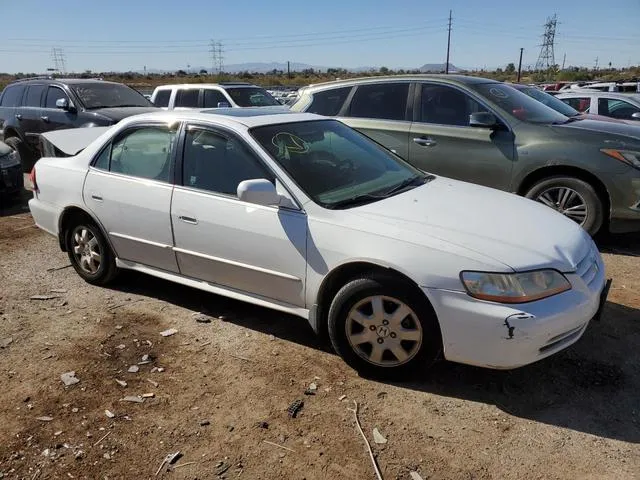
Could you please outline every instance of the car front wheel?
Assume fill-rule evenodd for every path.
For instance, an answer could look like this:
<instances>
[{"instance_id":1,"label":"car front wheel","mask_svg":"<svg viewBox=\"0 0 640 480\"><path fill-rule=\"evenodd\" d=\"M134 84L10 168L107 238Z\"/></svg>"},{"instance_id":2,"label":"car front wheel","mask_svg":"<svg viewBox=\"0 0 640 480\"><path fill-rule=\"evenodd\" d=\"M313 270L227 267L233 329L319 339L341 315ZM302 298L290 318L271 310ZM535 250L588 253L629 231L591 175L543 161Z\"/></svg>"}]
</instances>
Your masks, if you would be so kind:
<instances>
[{"instance_id":1,"label":"car front wheel","mask_svg":"<svg viewBox=\"0 0 640 480\"><path fill-rule=\"evenodd\" d=\"M115 278L118 272L112 251L101 231L94 223L87 221L81 221L68 230L66 240L67 251L72 265L78 274L89 283L97 285L105 285Z\"/></svg>"},{"instance_id":2,"label":"car front wheel","mask_svg":"<svg viewBox=\"0 0 640 480\"><path fill-rule=\"evenodd\" d=\"M29 173L33 167L35 163L35 156L25 144L19 137L10 137L5 140L5 143L13 149L19 156L22 167L24 173Z\"/></svg>"},{"instance_id":3,"label":"car front wheel","mask_svg":"<svg viewBox=\"0 0 640 480\"><path fill-rule=\"evenodd\" d=\"M545 205L557 211L577 223L593 236L600 230L604 221L604 208L601 200L592 185L577 178L557 176L541 180L530 188L525 195L527 197Z\"/></svg>"},{"instance_id":4,"label":"car front wheel","mask_svg":"<svg viewBox=\"0 0 640 480\"><path fill-rule=\"evenodd\" d=\"M436 360L442 348L440 329L434 312L426 298L420 294L415 292L412 286L395 278L377 277L363 277L349 282L336 294L329 311L329 334L332 345L338 354L352 367L365 376L384 378L401 378L421 367L426 369Z\"/></svg>"}]
</instances>

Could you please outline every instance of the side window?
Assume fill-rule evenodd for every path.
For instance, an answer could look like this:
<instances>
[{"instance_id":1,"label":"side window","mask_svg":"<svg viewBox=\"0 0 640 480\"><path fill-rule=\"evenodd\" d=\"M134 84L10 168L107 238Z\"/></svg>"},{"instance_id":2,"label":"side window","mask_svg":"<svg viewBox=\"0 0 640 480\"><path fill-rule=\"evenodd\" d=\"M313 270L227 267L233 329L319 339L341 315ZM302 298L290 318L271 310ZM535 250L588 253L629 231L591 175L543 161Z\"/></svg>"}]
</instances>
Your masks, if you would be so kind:
<instances>
[{"instance_id":1,"label":"side window","mask_svg":"<svg viewBox=\"0 0 640 480\"><path fill-rule=\"evenodd\" d=\"M190 129L186 135L183 165L183 185L226 195L236 196L238 184L244 180L264 178L275 181L274 176L262 165L258 159L243 142L208 130L198 129Z\"/></svg>"},{"instance_id":2,"label":"side window","mask_svg":"<svg viewBox=\"0 0 640 480\"><path fill-rule=\"evenodd\" d=\"M113 142L111 149L106 147L105 151L110 151L109 171L117 173L165 182L169 182L172 150L175 142L176 132L165 127L141 127L127 133ZM95 165L99 169L98 163L104 165L106 161L101 153Z\"/></svg>"},{"instance_id":3,"label":"side window","mask_svg":"<svg viewBox=\"0 0 640 480\"><path fill-rule=\"evenodd\" d=\"M33 107L41 107L41 101L42 95L45 89L45 85L29 85L24 103L24 106Z\"/></svg>"},{"instance_id":4,"label":"side window","mask_svg":"<svg viewBox=\"0 0 640 480\"><path fill-rule=\"evenodd\" d=\"M590 107L590 97L574 97L572 98L568 98L562 99L562 101L581 113L584 113L588 111Z\"/></svg>"},{"instance_id":5,"label":"side window","mask_svg":"<svg viewBox=\"0 0 640 480\"><path fill-rule=\"evenodd\" d=\"M109 169L111 150L111 144L108 144L102 151L98 157L94 162L93 167L99 169L108 171Z\"/></svg>"},{"instance_id":6,"label":"side window","mask_svg":"<svg viewBox=\"0 0 640 480\"><path fill-rule=\"evenodd\" d=\"M313 99L311 104L306 111L309 113L313 113L328 116L334 116L338 114L351 90L353 87L343 87L340 88L323 91L313 94Z\"/></svg>"},{"instance_id":7,"label":"side window","mask_svg":"<svg viewBox=\"0 0 640 480\"><path fill-rule=\"evenodd\" d=\"M425 123L430 123L443 125L462 126L469 126L469 118L472 113L485 112L488 110L465 93L455 88L443 85L423 84L421 88L421 99L420 120Z\"/></svg>"},{"instance_id":8,"label":"side window","mask_svg":"<svg viewBox=\"0 0 640 480\"><path fill-rule=\"evenodd\" d=\"M218 108L218 102L224 102L229 103L228 99L225 97L223 93L217 90L205 89L204 92L204 108Z\"/></svg>"},{"instance_id":9,"label":"side window","mask_svg":"<svg viewBox=\"0 0 640 480\"><path fill-rule=\"evenodd\" d=\"M154 101L154 105L158 107L168 107L171 93L171 90L167 89L163 89L165 90L160 90L158 91Z\"/></svg>"},{"instance_id":10,"label":"side window","mask_svg":"<svg viewBox=\"0 0 640 480\"><path fill-rule=\"evenodd\" d=\"M364 85L358 86L351 102L349 114L350 117L372 118L392 120L405 120L407 99L409 86L409 83L379 83L381 84Z\"/></svg>"},{"instance_id":11,"label":"side window","mask_svg":"<svg viewBox=\"0 0 640 480\"><path fill-rule=\"evenodd\" d=\"M5 88L1 101L0 106L7 107L13 107L20 106L20 103L24 89L24 86L20 85L14 86L9 86Z\"/></svg>"},{"instance_id":12,"label":"side window","mask_svg":"<svg viewBox=\"0 0 640 480\"><path fill-rule=\"evenodd\" d=\"M50 86L47 91L46 97L45 108L56 109L56 103L58 99L66 99L69 103L69 99L66 93L61 89L57 87L52 87Z\"/></svg>"},{"instance_id":13,"label":"side window","mask_svg":"<svg viewBox=\"0 0 640 480\"><path fill-rule=\"evenodd\" d=\"M632 119L632 115L635 113L640 112L640 108L634 106L626 101L616 99L598 98L598 114L608 116L614 118L628 120Z\"/></svg>"},{"instance_id":14,"label":"side window","mask_svg":"<svg viewBox=\"0 0 640 480\"><path fill-rule=\"evenodd\" d=\"M199 89L179 89L176 94L176 98L174 107L179 107L198 108Z\"/></svg>"}]
</instances>

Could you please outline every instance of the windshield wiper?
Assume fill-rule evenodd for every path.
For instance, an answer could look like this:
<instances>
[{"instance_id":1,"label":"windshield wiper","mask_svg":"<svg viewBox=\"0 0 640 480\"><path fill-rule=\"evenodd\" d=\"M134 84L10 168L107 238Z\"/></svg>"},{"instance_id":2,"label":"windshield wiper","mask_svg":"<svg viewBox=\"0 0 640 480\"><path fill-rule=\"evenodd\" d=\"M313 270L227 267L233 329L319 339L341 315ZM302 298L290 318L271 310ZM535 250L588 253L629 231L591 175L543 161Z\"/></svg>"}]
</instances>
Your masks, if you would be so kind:
<instances>
[{"instance_id":1,"label":"windshield wiper","mask_svg":"<svg viewBox=\"0 0 640 480\"><path fill-rule=\"evenodd\" d=\"M326 205L326 208L333 209L340 209L342 208L356 206L380 200L386 198L385 196L369 194L360 194Z\"/></svg>"},{"instance_id":2,"label":"windshield wiper","mask_svg":"<svg viewBox=\"0 0 640 480\"><path fill-rule=\"evenodd\" d=\"M415 185L416 186L423 184L436 178L432 175L416 175L418 176L408 178L393 187L382 194L385 198L397 193L404 191L407 187Z\"/></svg>"}]
</instances>

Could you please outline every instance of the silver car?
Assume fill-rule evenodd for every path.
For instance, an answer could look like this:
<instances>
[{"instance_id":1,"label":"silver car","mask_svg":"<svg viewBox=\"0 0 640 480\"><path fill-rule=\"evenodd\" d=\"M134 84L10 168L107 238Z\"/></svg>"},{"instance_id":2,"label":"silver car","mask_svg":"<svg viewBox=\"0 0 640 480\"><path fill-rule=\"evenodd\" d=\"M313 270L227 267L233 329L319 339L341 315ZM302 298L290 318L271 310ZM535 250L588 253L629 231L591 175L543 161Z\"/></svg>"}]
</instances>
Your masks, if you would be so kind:
<instances>
[{"instance_id":1,"label":"silver car","mask_svg":"<svg viewBox=\"0 0 640 480\"><path fill-rule=\"evenodd\" d=\"M583 91L578 90L571 93L562 93L556 96L556 97L580 112L594 114L621 120L634 125L640 125L640 94L630 94L611 92Z\"/></svg>"}]
</instances>

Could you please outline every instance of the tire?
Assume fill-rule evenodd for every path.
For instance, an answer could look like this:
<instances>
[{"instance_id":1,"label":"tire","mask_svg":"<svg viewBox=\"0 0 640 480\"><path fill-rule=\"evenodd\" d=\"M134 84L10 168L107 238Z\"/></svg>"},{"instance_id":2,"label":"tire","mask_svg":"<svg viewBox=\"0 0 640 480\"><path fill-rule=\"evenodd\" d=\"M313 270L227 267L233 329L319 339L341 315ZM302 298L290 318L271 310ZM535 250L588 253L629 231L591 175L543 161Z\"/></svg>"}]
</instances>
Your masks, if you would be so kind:
<instances>
[{"instance_id":1,"label":"tire","mask_svg":"<svg viewBox=\"0 0 640 480\"><path fill-rule=\"evenodd\" d=\"M22 167L24 173L30 173L35 163L35 155L30 150L24 142L18 137L10 137L3 142L5 143L18 153Z\"/></svg>"},{"instance_id":2,"label":"tire","mask_svg":"<svg viewBox=\"0 0 640 480\"><path fill-rule=\"evenodd\" d=\"M100 228L93 222L86 219L82 219L72 224L65 234L67 252L72 265L80 277L90 284L103 286L107 284L113 280L119 272L115 262L115 257Z\"/></svg>"},{"instance_id":3,"label":"tire","mask_svg":"<svg viewBox=\"0 0 640 480\"><path fill-rule=\"evenodd\" d=\"M377 276L359 278L349 282L338 291L330 306L328 317L328 332L332 346L348 365L365 377L402 379L414 374L419 368L426 369L432 365L442 350L442 341L439 325L435 314L426 297L414 292L413 286L392 277ZM394 319L394 313L399 313L399 308L404 308L403 312ZM381 312L382 308L382 314L375 320L375 311ZM364 325L352 318L360 318ZM403 358L402 350L407 357Z\"/></svg>"},{"instance_id":4,"label":"tire","mask_svg":"<svg viewBox=\"0 0 640 480\"><path fill-rule=\"evenodd\" d=\"M550 207L561 213L582 226L590 235L595 236L603 225L605 217L603 203L591 184L576 178L559 176L544 179L536 183L526 192L525 196ZM569 197L565 197L565 192L569 192ZM561 205L564 199L565 205ZM584 209L578 207L584 205Z\"/></svg>"}]
</instances>

